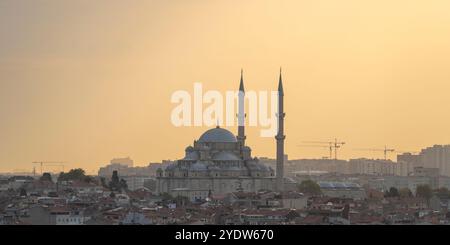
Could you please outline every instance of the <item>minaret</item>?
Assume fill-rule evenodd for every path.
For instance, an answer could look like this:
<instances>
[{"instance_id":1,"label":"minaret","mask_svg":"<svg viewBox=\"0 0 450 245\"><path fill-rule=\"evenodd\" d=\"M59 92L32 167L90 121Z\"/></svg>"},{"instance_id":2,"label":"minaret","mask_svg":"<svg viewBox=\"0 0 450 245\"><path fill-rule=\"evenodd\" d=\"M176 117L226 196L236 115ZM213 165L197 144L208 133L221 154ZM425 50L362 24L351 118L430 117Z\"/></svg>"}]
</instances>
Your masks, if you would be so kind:
<instances>
[{"instance_id":1,"label":"minaret","mask_svg":"<svg viewBox=\"0 0 450 245\"><path fill-rule=\"evenodd\" d=\"M285 137L284 132L284 119L285 115L284 110L283 99L284 95L282 82L281 67L280 70L278 89L278 111L277 115L278 119L278 131L275 137L277 145L276 149L277 153L276 158L276 191L284 191L283 175L284 177L284 141Z\"/></svg>"},{"instance_id":2,"label":"minaret","mask_svg":"<svg viewBox=\"0 0 450 245\"><path fill-rule=\"evenodd\" d=\"M245 131L245 104L244 106L245 93L243 79L243 71L241 68L241 73L239 89L238 96L238 134L237 139L241 144L242 148L245 144L245 138L246 140Z\"/></svg>"}]
</instances>

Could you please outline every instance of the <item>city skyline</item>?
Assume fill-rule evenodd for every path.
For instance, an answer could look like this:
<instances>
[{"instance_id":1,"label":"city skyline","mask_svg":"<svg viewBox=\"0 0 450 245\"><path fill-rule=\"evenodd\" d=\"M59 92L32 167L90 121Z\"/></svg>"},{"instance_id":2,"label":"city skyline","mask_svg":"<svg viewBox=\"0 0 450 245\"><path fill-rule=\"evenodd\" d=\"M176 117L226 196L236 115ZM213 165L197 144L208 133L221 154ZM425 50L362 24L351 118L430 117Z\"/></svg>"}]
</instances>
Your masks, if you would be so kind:
<instances>
[{"instance_id":1,"label":"city skyline","mask_svg":"<svg viewBox=\"0 0 450 245\"><path fill-rule=\"evenodd\" d=\"M425 4L418 1L381 1L369 4L357 1L333 2L268 1L261 5L249 0L236 4L212 1L208 3L158 2L81 1L48 4L31 3L24 5L11 0L0 3L0 35L7 40L0 45L0 133L4 138L0 141L0 172L22 169L32 170L32 161L64 161L68 163L67 169L81 167L92 173L113 158L130 156L140 166L166 159L179 159L183 154L182 148L210 127L174 127L170 122L171 103L170 94L179 89L191 91L193 82L202 82L206 89L230 90L236 88L241 67L245 69L245 87L257 90L276 87L278 66L283 66L285 109L290 114L284 127L289 134L284 148L290 159L328 157L328 149L296 147L303 141L330 141L337 138L346 142L339 153L340 160L360 157L383 158L383 152L355 152L352 148L381 148L385 146L401 151L416 151L435 144L450 144L449 128L450 118L443 107L450 103L447 65L450 61L449 32L450 16L445 12L449 4L443 0ZM255 156L276 158L273 138L259 138L259 128L246 127L246 134ZM229 131L236 132L238 127L229 127ZM390 154L388 158L395 159L396 154Z\"/></svg>"}]
</instances>

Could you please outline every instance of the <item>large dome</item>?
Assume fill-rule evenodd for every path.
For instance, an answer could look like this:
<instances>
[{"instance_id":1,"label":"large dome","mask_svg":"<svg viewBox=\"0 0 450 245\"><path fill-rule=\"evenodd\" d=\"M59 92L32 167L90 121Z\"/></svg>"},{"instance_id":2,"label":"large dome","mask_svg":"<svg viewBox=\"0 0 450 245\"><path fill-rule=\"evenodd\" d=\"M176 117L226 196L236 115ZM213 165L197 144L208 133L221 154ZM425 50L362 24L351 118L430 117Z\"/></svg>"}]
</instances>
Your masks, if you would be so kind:
<instances>
[{"instance_id":1,"label":"large dome","mask_svg":"<svg viewBox=\"0 0 450 245\"><path fill-rule=\"evenodd\" d=\"M218 127L211 129L202 134L198 141L201 142L229 142L234 143L232 142L237 142L236 137L229 131L225 129Z\"/></svg>"}]
</instances>

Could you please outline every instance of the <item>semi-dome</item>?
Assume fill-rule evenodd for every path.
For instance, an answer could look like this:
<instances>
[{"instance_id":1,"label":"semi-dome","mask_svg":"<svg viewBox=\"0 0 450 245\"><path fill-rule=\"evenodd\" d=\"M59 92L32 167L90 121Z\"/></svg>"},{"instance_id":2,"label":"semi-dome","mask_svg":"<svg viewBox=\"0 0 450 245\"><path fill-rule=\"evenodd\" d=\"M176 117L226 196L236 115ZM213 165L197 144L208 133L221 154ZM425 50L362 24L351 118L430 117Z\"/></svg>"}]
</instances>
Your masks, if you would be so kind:
<instances>
[{"instance_id":1,"label":"semi-dome","mask_svg":"<svg viewBox=\"0 0 450 245\"><path fill-rule=\"evenodd\" d=\"M191 171L207 171L207 166L205 164L198 161L197 162L191 165L190 168Z\"/></svg>"},{"instance_id":2,"label":"semi-dome","mask_svg":"<svg viewBox=\"0 0 450 245\"><path fill-rule=\"evenodd\" d=\"M213 156L213 160L228 161L232 161L241 160L236 155L230 152L227 152L223 151L218 153Z\"/></svg>"},{"instance_id":3,"label":"semi-dome","mask_svg":"<svg viewBox=\"0 0 450 245\"><path fill-rule=\"evenodd\" d=\"M187 152L185 157L181 160L198 160L199 158L199 156L197 152L194 152L190 151L192 152Z\"/></svg>"},{"instance_id":4,"label":"semi-dome","mask_svg":"<svg viewBox=\"0 0 450 245\"><path fill-rule=\"evenodd\" d=\"M215 127L217 128L210 129L206 131L206 132L202 134L198 141L201 142L219 142L232 143L237 142L236 137L229 131L225 129L219 127Z\"/></svg>"}]
</instances>

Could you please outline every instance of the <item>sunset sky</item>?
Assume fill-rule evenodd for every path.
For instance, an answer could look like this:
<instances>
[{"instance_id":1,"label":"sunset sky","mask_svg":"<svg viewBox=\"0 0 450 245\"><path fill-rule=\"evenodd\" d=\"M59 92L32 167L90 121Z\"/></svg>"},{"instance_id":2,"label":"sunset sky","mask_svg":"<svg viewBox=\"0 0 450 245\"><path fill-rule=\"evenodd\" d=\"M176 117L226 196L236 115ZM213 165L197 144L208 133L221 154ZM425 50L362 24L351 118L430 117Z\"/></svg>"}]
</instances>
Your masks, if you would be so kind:
<instances>
[{"instance_id":1,"label":"sunset sky","mask_svg":"<svg viewBox=\"0 0 450 245\"><path fill-rule=\"evenodd\" d=\"M140 166L163 160L183 157L185 147L193 143L208 127L174 127L170 121L170 113L175 106L169 100L175 90L193 91L193 82L202 82L205 90L229 90L238 88L240 69L244 69L246 90L276 90L279 66L283 66L286 120L286 152L290 158L320 158L328 155L327 149L297 147L302 141L339 139L347 142L338 155L343 158L366 157L383 158L383 152L354 152L353 148L382 148L386 145L402 151L417 150L430 145L450 143L450 2L446 0L387 0L369 1L353 0L329 1L311 0L237 0L233 1L203 0L116 1L110 0L0 0L0 171L32 170L32 161L66 161L67 168L81 167L92 173L115 157L130 157ZM275 157L275 139L259 137L260 127L247 128L247 141L255 156Z\"/></svg>"}]
</instances>

